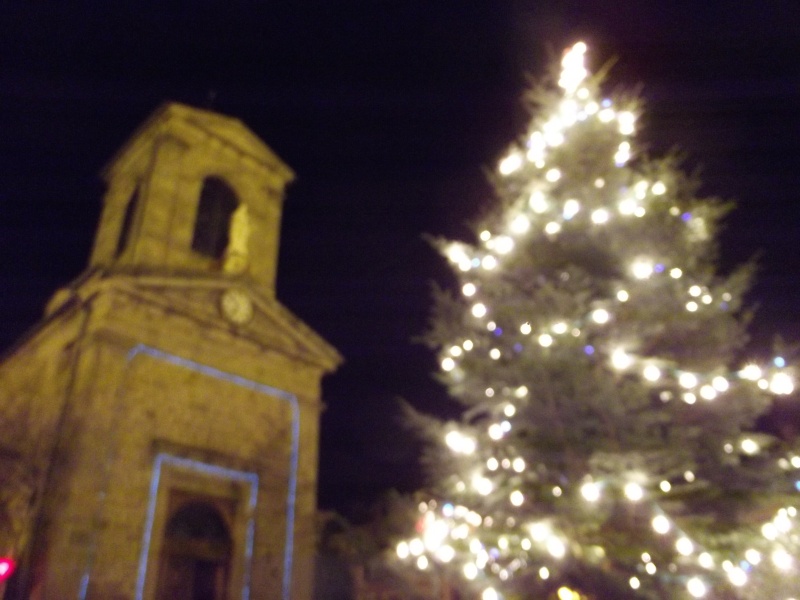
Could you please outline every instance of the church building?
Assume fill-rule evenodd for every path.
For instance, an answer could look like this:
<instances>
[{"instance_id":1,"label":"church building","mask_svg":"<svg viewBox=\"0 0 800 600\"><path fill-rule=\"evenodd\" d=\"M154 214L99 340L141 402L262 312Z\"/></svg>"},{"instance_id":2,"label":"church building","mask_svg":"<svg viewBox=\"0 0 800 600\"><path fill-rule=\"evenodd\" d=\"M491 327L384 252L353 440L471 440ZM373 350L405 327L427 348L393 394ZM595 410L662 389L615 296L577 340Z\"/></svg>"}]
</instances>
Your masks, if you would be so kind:
<instances>
[{"instance_id":1,"label":"church building","mask_svg":"<svg viewBox=\"0 0 800 600\"><path fill-rule=\"evenodd\" d=\"M310 600L313 583L314 532L321 378L341 364L339 353L277 301L275 287L282 201L293 172L239 120L178 104L167 104L151 116L104 170L107 189L89 267L72 284L54 293L41 322L4 355L0 367L0 551L18 562L5 598L129 600Z\"/></svg>"}]
</instances>

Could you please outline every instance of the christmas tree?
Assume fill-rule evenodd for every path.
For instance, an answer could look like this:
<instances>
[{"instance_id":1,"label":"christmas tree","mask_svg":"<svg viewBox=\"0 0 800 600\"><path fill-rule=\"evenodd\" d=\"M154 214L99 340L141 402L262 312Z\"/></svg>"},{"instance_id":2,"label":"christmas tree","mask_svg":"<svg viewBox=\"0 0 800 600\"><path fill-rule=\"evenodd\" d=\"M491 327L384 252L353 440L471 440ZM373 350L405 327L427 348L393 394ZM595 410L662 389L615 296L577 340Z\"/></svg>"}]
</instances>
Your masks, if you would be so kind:
<instances>
[{"instance_id":1,"label":"christmas tree","mask_svg":"<svg viewBox=\"0 0 800 600\"><path fill-rule=\"evenodd\" d=\"M458 280L458 293L438 292L428 342L437 350L444 382L465 410L459 423L419 418L437 443L427 457L435 483L430 500L421 503L416 535L397 544L397 557L421 570L441 569L461 579L483 600L503 598L741 598L788 599L800 595L800 584L791 572L797 559L796 510L791 504L800 457L792 454L785 442L758 431L757 422L775 396L793 393L792 371L783 355L762 364L744 362L748 313L741 302L753 270L749 264L722 275L717 266L718 227L730 204L697 196L698 184L682 172L675 157L653 159L638 151L634 139L640 104L634 96L603 97L600 76L591 76L583 65L586 46L580 42L566 52L558 72L530 93L534 114L528 130L499 163L496 174L496 205L477 224L474 242L439 242Z\"/></svg>"}]
</instances>

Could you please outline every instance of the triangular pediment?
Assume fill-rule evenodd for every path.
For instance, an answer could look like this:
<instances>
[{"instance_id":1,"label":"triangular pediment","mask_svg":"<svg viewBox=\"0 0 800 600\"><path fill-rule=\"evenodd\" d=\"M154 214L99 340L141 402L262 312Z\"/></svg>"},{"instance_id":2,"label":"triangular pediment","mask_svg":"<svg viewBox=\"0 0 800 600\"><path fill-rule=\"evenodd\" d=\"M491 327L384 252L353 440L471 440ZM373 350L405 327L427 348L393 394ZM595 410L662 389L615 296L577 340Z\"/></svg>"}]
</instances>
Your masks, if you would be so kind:
<instances>
[{"instance_id":1,"label":"triangular pediment","mask_svg":"<svg viewBox=\"0 0 800 600\"><path fill-rule=\"evenodd\" d=\"M324 372L333 372L343 361L340 353L276 299L264 295L240 282L211 278L150 276L138 274L128 276L118 273L107 276L99 272L86 274L73 285L58 291L48 307L48 314L26 339L46 337L59 330L58 322L68 320L93 298L100 295L117 299L113 309L106 309L105 327L113 329L124 325L130 338L138 331L137 320L144 322L152 319L154 314L159 314L159 336L168 337L169 329L174 326L176 335L188 326L180 320L192 322L189 327L210 333L214 331L222 332L262 349L277 351L318 367ZM233 322L225 313L222 304L223 296L231 290L244 294L252 305L252 316L242 323ZM19 346L23 348L27 341L22 340ZM131 339L131 343L148 340Z\"/></svg>"},{"instance_id":2,"label":"triangular pediment","mask_svg":"<svg viewBox=\"0 0 800 600\"><path fill-rule=\"evenodd\" d=\"M174 102L164 104L149 117L117 152L100 172L107 181L117 172L125 170L128 164L142 152L152 152L154 139L166 136L182 141L187 145L194 145L206 138L211 138L279 174L285 184L294 179L294 173L274 152L238 119L217 113Z\"/></svg>"}]
</instances>

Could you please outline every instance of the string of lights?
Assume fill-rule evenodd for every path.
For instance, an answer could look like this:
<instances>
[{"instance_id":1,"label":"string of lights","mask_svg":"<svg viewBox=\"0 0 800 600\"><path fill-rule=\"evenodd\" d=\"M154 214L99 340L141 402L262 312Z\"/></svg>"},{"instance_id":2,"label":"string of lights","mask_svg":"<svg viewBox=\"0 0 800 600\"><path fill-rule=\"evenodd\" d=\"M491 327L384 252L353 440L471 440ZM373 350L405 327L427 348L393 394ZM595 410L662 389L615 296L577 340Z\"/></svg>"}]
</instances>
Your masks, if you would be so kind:
<instances>
[{"instance_id":1,"label":"string of lights","mask_svg":"<svg viewBox=\"0 0 800 600\"><path fill-rule=\"evenodd\" d=\"M638 161L635 137L639 109L635 100L613 101L600 95L600 84L585 67L586 44L577 43L564 54L555 99L544 103L529 132L498 162L498 183L511 197L478 235L478 243L448 242L441 249L461 280L456 305L463 309L455 339L440 345L439 359L442 375L457 395L482 408L476 418L447 424L441 436L452 472L445 479L451 499L421 502L416 536L397 543L396 556L424 571L434 564L447 564L480 589L482 600L498 600L507 584L522 576L548 581L573 559L619 575L623 565L630 590L644 595L667 586L691 598L706 598L721 586L744 598L766 598L762 581L784 573L789 594L799 594L789 582L797 551L797 509L789 503L773 510L760 527L748 521L739 537L721 543L704 528L694 533L685 500L716 485L708 466L678 453L673 461L654 444L626 452L622 444L596 447L588 461L572 461L557 452L533 452L519 440L557 434L530 420L569 405L569 401L541 391L537 377L555 379L541 364L579 364L593 375L587 386L616 385L621 423L603 424L616 432L629 414L655 431L669 427L698 428L692 440L703 439L702 422L709 419L721 427L728 409L732 425L722 434L707 434L721 445L716 460L733 468L748 461L772 465L790 484L800 464L800 454L774 452L778 445L773 438L738 427L771 397L793 394L796 368L785 355L728 368L729 348L720 348L718 362L686 351L709 324L729 332L747 282L745 276L718 277L712 265L715 228L725 208L693 198L670 162ZM620 505L649 531L641 536L638 558L612 556L614 544L605 544L601 521L609 522ZM548 261L551 248L571 257L580 251L595 259L602 274L587 285L587 269L573 269L570 260ZM525 254L540 251L538 270L524 266ZM579 599L580 594L563 585L558 591L559 600ZM524 290L523 299L509 307L509 286ZM566 440L564 419L553 419L549 426ZM790 498L793 488L777 486L776 498ZM628 397L633 384L647 393ZM591 172L595 164L605 164L601 174ZM575 420L583 409L574 404ZM768 597L795 600L792 595Z\"/></svg>"}]
</instances>

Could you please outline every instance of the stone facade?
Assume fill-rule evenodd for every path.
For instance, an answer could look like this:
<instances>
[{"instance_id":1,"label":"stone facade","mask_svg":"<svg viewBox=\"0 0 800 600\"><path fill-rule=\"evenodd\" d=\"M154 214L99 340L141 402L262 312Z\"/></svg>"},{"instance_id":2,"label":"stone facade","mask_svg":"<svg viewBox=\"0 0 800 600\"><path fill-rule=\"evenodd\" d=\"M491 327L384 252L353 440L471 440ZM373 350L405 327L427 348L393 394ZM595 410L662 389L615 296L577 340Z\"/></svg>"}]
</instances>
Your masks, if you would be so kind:
<instances>
[{"instance_id":1,"label":"stone facade","mask_svg":"<svg viewBox=\"0 0 800 600\"><path fill-rule=\"evenodd\" d=\"M310 599L313 582L314 524L321 378L341 362L338 353L276 301L274 288L282 197L293 173L239 121L173 103L157 111L106 168L107 192L89 269L70 286L55 293L42 322L6 356L0 367L0 404L4 416L0 431L0 548L18 556L21 565L8 593L27 598L172 599Z\"/></svg>"}]
</instances>

